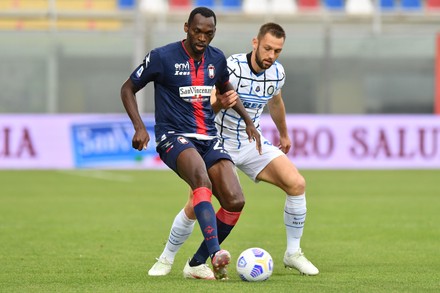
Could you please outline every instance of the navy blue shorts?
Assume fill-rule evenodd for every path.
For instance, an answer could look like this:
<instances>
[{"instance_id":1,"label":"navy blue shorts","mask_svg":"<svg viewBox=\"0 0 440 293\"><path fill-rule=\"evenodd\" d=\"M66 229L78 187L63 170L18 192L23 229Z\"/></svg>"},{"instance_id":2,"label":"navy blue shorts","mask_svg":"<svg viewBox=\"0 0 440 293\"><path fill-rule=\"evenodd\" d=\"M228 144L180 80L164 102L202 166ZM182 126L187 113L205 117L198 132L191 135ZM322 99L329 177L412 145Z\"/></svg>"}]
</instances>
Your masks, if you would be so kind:
<instances>
[{"instance_id":1,"label":"navy blue shorts","mask_svg":"<svg viewBox=\"0 0 440 293\"><path fill-rule=\"evenodd\" d=\"M157 145L156 149L162 161L170 168L177 173L177 158L180 153L186 149L191 148L195 148L203 159L207 170L219 160L226 159L233 162L229 154L224 148L222 140L217 138L210 140L199 140L195 138L181 136L180 134L168 137Z\"/></svg>"}]
</instances>

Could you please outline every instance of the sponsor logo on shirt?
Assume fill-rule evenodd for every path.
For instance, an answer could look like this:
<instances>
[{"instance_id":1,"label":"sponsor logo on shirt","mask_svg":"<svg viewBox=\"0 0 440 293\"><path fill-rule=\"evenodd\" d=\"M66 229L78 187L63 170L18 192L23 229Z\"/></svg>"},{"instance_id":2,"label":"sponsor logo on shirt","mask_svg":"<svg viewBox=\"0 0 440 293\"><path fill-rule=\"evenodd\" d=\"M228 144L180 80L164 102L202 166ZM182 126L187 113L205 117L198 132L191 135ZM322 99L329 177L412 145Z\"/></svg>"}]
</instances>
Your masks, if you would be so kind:
<instances>
[{"instance_id":1,"label":"sponsor logo on shirt","mask_svg":"<svg viewBox=\"0 0 440 293\"><path fill-rule=\"evenodd\" d=\"M187 63L175 63L175 74L173 75L190 75L190 66L189 62L185 62Z\"/></svg>"},{"instance_id":2,"label":"sponsor logo on shirt","mask_svg":"<svg viewBox=\"0 0 440 293\"><path fill-rule=\"evenodd\" d=\"M182 99L187 102L201 102L209 100L211 95L212 87L213 86L187 86L183 87L179 87L179 94Z\"/></svg>"},{"instance_id":3,"label":"sponsor logo on shirt","mask_svg":"<svg viewBox=\"0 0 440 293\"><path fill-rule=\"evenodd\" d=\"M264 107L264 104L255 102L250 102L244 101L242 102L244 107L247 108L260 109Z\"/></svg>"}]
</instances>

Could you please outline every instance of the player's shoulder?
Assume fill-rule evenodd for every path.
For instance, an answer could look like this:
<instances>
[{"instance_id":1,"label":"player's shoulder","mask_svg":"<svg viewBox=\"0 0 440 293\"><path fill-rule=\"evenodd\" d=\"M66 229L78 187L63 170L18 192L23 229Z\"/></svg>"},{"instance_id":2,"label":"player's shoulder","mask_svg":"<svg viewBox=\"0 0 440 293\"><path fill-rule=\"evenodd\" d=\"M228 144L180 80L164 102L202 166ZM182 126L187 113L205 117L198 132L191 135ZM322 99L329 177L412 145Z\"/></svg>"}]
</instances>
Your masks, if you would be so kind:
<instances>
[{"instance_id":1,"label":"player's shoulder","mask_svg":"<svg viewBox=\"0 0 440 293\"><path fill-rule=\"evenodd\" d=\"M235 62L247 62L247 58L246 53L235 53L237 54L233 54L228 57L228 61Z\"/></svg>"},{"instance_id":2,"label":"player's shoulder","mask_svg":"<svg viewBox=\"0 0 440 293\"><path fill-rule=\"evenodd\" d=\"M214 58L216 57L219 58L226 58L224 52L220 49L216 47L209 45L206 50L209 55Z\"/></svg>"},{"instance_id":3,"label":"player's shoulder","mask_svg":"<svg viewBox=\"0 0 440 293\"><path fill-rule=\"evenodd\" d=\"M275 61L271 67L270 69L275 72L276 72L278 76L281 72L282 75L285 75L285 70L283 65L279 61Z\"/></svg>"},{"instance_id":4,"label":"player's shoulder","mask_svg":"<svg viewBox=\"0 0 440 293\"><path fill-rule=\"evenodd\" d=\"M247 64L247 58L246 53L236 53L238 54L233 54L227 58L228 67L233 68L235 68L240 66L243 64Z\"/></svg>"},{"instance_id":5,"label":"player's shoulder","mask_svg":"<svg viewBox=\"0 0 440 293\"><path fill-rule=\"evenodd\" d=\"M180 50L183 50L181 42L173 42L175 43L170 43L153 49L149 52L147 54L145 58L145 60L152 64L156 64L156 65L160 63L165 64L171 62L176 62L176 60L180 60Z\"/></svg>"},{"instance_id":6,"label":"player's shoulder","mask_svg":"<svg viewBox=\"0 0 440 293\"><path fill-rule=\"evenodd\" d=\"M273 65L275 65L277 68L285 70L284 69L284 65L283 67L282 63L277 60L276 60Z\"/></svg>"}]
</instances>

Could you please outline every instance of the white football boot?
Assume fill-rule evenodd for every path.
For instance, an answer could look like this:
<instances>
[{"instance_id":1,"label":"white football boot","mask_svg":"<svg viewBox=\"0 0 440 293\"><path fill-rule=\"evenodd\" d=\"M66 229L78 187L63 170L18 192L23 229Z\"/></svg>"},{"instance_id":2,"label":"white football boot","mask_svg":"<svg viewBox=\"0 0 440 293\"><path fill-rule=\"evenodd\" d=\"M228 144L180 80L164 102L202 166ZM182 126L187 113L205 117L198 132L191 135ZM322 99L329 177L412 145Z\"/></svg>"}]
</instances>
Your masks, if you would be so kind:
<instances>
[{"instance_id":1,"label":"white football boot","mask_svg":"<svg viewBox=\"0 0 440 293\"><path fill-rule=\"evenodd\" d=\"M286 251L283 261L286 268L292 268L298 270L301 274L306 275L311 275L309 276L317 275L319 274L319 270L306 258L300 248L298 251L292 254L290 254Z\"/></svg>"},{"instance_id":2,"label":"white football boot","mask_svg":"<svg viewBox=\"0 0 440 293\"><path fill-rule=\"evenodd\" d=\"M183 270L183 274L184 278L193 279L197 279L214 280L215 278L213 271L205 264L202 264L198 266L192 267L189 264L189 260L188 260Z\"/></svg>"},{"instance_id":3,"label":"white football boot","mask_svg":"<svg viewBox=\"0 0 440 293\"><path fill-rule=\"evenodd\" d=\"M172 266L173 263L169 261L165 258L156 258L157 261L151 268L148 272L148 275L153 276L164 276L169 274L171 270Z\"/></svg>"}]
</instances>

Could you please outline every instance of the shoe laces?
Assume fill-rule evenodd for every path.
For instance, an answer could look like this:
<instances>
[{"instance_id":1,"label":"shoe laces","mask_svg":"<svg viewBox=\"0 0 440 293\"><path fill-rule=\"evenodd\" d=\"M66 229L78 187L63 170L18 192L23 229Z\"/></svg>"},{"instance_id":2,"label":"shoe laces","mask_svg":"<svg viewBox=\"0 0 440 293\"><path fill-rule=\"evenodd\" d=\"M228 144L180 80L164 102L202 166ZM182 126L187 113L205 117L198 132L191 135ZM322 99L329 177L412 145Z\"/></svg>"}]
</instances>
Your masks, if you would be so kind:
<instances>
[{"instance_id":1,"label":"shoe laces","mask_svg":"<svg viewBox=\"0 0 440 293\"><path fill-rule=\"evenodd\" d=\"M156 258L156 259L159 263L167 265L171 265L172 263L165 258Z\"/></svg>"}]
</instances>

